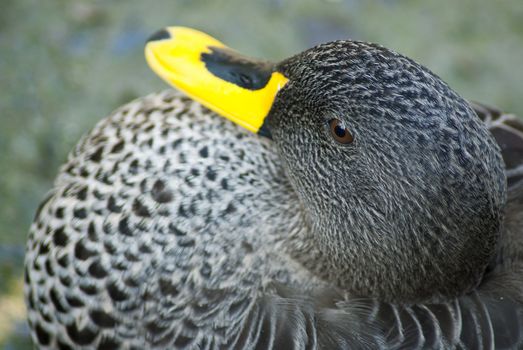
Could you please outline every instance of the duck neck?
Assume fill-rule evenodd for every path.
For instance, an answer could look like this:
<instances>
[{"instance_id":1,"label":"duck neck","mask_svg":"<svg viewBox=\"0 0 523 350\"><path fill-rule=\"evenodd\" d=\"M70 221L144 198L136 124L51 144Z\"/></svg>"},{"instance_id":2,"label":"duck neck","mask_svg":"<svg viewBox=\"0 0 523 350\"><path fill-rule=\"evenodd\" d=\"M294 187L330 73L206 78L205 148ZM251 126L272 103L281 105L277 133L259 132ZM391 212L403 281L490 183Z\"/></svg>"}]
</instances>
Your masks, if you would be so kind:
<instances>
[{"instance_id":1,"label":"duck neck","mask_svg":"<svg viewBox=\"0 0 523 350\"><path fill-rule=\"evenodd\" d=\"M327 200L310 200L310 197L301 199L308 209L301 212L306 229L300 232L300 238L290 242L295 257L318 276L355 296L374 297L384 301L414 303L419 302L438 301L459 296L472 290L480 282L489 257L493 252L495 240L499 227L493 224L486 229L490 221L484 220L484 229L478 229L477 218L473 215L456 217L426 211L411 200L385 202L381 193L368 191L364 194L360 191L360 195L347 199L345 204ZM476 208L481 217L487 217L489 208ZM436 204L444 208L446 204L442 197Z\"/></svg>"}]
</instances>

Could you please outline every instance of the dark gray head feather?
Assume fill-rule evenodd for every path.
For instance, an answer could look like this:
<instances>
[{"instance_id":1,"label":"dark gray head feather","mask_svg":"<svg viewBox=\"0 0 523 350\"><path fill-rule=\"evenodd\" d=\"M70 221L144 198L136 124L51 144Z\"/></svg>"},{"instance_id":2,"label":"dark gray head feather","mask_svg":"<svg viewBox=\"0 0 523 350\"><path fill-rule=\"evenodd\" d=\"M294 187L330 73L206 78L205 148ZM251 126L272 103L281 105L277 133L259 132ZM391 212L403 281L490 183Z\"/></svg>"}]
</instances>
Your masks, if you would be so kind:
<instances>
[{"instance_id":1,"label":"dark gray head feather","mask_svg":"<svg viewBox=\"0 0 523 350\"><path fill-rule=\"evenodd\" d=\"M320 272L329 280L357 294L374 296L387 300L404 300L417 301L436 296L454 296L475 287L494 252L500 227L505 199L505 179L503 162L496 142L468 104L435 75L411 60L389 50L372 44L348 41L336 41L308 50L281 63L277 68L290 79L277 97L267 124L284 162L287 173L305 208L305 214L329 267ZM341 120L354 136L354 142L344 146L333 140L325 126L332 117Z\"/></svg>"}]
</instances>

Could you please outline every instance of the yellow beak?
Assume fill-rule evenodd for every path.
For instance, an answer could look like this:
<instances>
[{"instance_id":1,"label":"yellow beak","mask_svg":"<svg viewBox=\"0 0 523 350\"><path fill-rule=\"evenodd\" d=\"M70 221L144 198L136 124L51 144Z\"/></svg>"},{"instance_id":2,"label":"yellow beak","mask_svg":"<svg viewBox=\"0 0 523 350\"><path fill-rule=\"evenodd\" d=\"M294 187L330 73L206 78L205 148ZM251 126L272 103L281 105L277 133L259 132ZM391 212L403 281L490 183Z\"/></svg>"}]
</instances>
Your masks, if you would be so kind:
<instances>
[{"instance_id":1,"label":"yellow beak","mask_svg":"<svg viewBox=\"0 0 523 350\"><path fill-rule=\"evenodd\" d=\"M152 70L167 82L201 103L210 109L253 132L259 131L274 101L276 94L286 83L288 79L280 73L273 70L273 64L245 57L228 48L217 40L201 32L192 29L181 27L169 27L153 35L146 44L145 53L147 61Z\"/></svg>"}]
</instances>

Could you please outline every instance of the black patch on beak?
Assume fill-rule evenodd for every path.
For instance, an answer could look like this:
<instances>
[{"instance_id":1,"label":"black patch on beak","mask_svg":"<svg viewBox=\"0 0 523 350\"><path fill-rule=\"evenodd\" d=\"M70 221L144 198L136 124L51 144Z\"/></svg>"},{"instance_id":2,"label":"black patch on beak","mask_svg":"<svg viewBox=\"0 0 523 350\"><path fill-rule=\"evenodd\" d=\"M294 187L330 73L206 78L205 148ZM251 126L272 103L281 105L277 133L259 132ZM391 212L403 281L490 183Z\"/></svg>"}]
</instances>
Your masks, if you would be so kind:
<instances>
[{"instance_id":1,"label":"black patch on beak","mask_svg":"<svg viewBox=\"0 0 523 350\"><path fill-rule=\"evenodd\" d=\"M170 33L165 29L161 29L153 34L148 38L146 42L157 41L161 40L170 39L171 37Z\"/></svg>"},{"instance_id":2,"label":"black patch on beak","mask_svg":"<svg viewBox=\"0 0 523 350\"><path fill-rule=\"evenodd\" d=\"M205 64L207 69L214 75L224 80L232 83L249 90L259 90L266 86L271 76L274 65L268 62L256 60L243 56L232 50L224 48L210 47L211 53L202 53L201 59Z\"/></svg>"}]
</instances>

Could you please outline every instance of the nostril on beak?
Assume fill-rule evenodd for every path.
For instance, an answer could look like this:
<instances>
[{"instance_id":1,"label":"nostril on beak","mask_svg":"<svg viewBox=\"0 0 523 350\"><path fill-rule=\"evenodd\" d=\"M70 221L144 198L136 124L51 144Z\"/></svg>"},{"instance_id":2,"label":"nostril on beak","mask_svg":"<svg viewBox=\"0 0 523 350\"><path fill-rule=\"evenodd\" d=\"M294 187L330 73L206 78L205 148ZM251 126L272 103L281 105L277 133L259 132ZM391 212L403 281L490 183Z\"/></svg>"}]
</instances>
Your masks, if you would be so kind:
<instances>
[{"instance_id":1,"label":"nostril on beak","mask_svg":"<svg viewBox=\"0 0 523 350\"><path fill-rule=\"evenodd\" d=\"M172 38L171 37L170 33L165 29L161 29L150 36L147 40L147 42L163 40L168 39Z\"/></svg>"}]
</instances>

